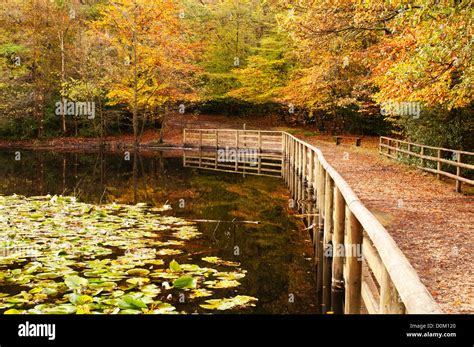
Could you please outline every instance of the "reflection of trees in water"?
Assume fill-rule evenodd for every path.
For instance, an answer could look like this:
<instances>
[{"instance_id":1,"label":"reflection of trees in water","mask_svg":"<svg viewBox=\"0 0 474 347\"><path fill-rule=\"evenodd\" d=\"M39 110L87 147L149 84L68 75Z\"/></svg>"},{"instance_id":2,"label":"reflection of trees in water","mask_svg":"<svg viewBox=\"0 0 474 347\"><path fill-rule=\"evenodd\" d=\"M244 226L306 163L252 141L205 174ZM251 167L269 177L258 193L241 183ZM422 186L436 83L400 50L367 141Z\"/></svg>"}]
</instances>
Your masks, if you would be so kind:
<instances>
[{"instance_id":1,"label":"reflection of trees in water","mask_svg":"<svg viewBox=\"0 0 474 347\"><path fill-rule=\"evenodd\" d=\"M287 201L284 195L276 199L274 192L279 183L277 179L254 176L243 177L230 174L183 169L181 159L165 157L161 151L152 156L142 156L138 153L130 152L130 161L125 161L123 153L114 155L105 153L83 154L39 152L22 152L22 161L14 162L14 151L10 153L0 153L0 165L4 184L0 186L0 193L29 195L48 194L78 195L81 200L94 203L108 203L116 200L121 203L147 202L156 205L169 200L174 209L170 213L175 216L221 220L246 220L261 221L260 225L221 223L216 229L216 224L200 223L199 228L204 237L195 241L187 251L191 253L212 250L210 254L241 263L241 267L247 271L247 276L240 280L242 284L233 295L245 289L245 293L260 298L255 312L309 312L306 304L311 300L291 306L288 301L288 295L307 285L305 293L311 292L311 279L304 273L311 268L311 262L303 263L299 260L304 236L298 233L295 221L289 217L286 209ZM186 208L177 208L179 198L186 198ZM234 253L237 246L239 255Z\"/></svg>"}]
</instances>

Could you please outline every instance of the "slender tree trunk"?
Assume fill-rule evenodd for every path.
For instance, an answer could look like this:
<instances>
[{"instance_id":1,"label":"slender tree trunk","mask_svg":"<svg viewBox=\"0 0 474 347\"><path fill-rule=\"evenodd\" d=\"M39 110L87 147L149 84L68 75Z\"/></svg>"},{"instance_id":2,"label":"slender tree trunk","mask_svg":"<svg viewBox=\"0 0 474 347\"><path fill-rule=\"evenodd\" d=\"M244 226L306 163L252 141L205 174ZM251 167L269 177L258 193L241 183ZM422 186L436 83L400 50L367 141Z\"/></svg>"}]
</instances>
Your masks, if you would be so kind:
<instances>
[{"instance_id":1,"label":"slender tree trunk","mask_svg":"<svg viewBox=\"0 0 474 347\"><path fill-rule=\"evenodd\" d=\"M38 58L38 47L39 43L38 38L38 31L37 10L36 3L35 1L33 9L34 13L33 18L33 39L34 43L33 60L33 66L32 73L33 85L34 91L33 89L34 116L37 122L37 137L42 139L43 133L43 124L44 124L42 111L40 103L41 95L41 86L39 82L38 71L39 67Z\"/></svg>"},{"instance_id":2,"label":"slender tree trunk","mask_svg":"<svg viewBox=\"0 0 474 347\"><path fill-rule=\"evenodd\" d=\"M133 61L134 67L134 95L133 118L133 124L134 140L135 138L134 144L135 149L139 146L138 111L138 73L137 68L138 70L137 57L137 44L136 21L136 14L137 6L135 0L135 4L133 20L133 47L134 63Z\"/></svg>"},{"instance_id":3,"label":"slender tree trunk","mask_svg":"<svg viewBox=\"0 0 474 347\"><path fill-rule=\"evenodd\" d=\"M61 102L63 107L61 107L61 127L63 134L66 134L66 128L65 107L65 100L64 96L65 92L64 88L65 78L65 59L64 38L64 32L62 29L58 34L60 42L61 60ZM77 127L76 129L76 136L77 134Z\"/></svg>"}]
</instances>

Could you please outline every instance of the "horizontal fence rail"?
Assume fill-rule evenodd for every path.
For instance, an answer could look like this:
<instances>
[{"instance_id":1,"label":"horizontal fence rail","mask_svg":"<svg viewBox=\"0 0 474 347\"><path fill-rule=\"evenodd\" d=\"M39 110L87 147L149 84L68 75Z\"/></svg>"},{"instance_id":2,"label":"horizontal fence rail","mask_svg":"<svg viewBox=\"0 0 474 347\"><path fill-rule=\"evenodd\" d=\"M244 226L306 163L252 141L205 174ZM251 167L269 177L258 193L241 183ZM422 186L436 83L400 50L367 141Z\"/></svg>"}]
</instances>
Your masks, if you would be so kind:
<instances>
[{"instance_id":1,"label":"horizontal fence rail","mask_svg":"<svg viewBox=\"0 0 474 347\"><path fill-rule=\"evenodd\" d=\"M470 152L423 145L386 137L380 137L379 148L379 153L394 160L405 161L416 166L420 169L437 175L438 179L443 176L454 179L456 183L456 191L461 193L462 183L474 185L474 180L464 176L474 177L474 153Z\"/></svg>"},{"instance_id":2,"label":"horizontal fence rail","mask_svg":"<svg viewBox=\"0 0 474 347\"><path fill-rule=\"evenodd\" d=\"M277 151L281 152L282 146L282 132L274 131L246 130L230 129L184 129L184 147L215 148L223 148L227 147L232 148L251 148L256 149L260 152L272 152Z\"/></svg>"},{"instance_id":3,"label":"horizontal fence rail","mask_svg":"<svg viewBox=\"0 0 474 347\"><path fill-rule=\"evenodd\" d=\"M441 309L421 282L416 272L388 232L377 219L362 203L340 174L328 163L319 149L285 132L271 132L273 137L282 139L274 146L266 150L277 151L281 154L283 167L281 174L291 193L294 204L301 213L311 234L315 251L315 263L317 270L317 293L321 306L322 313L355 314L363 312L372 313L408 313L413 314L442 313ZM188 136L185 142L191 146L200 146L203 142L199 139L205 131L200 129L192 129L192 133L197 134L198 142L190 141ZM220 138L220 132L215 130L218 139L214 138L215 148L231 145ZM235 140L233 144L240 148L241 144ZM194 154L194 161L199 160Z\"/></svg>"}]
</instances>

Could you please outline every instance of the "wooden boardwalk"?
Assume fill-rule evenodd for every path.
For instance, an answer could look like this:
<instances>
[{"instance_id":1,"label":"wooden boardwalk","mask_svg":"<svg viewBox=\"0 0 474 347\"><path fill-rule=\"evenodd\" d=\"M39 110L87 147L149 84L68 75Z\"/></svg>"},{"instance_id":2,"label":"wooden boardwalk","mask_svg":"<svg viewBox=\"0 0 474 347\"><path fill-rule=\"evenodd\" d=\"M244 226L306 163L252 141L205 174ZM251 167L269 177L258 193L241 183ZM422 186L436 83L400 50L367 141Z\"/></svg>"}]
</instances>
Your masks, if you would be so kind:
<instances>
[{"instance_id":1,"label":"wooden boardwalk","mask_svg":"<svg viewBox=\"0 0 474 347\"><path fill-rule=\"evenodd\" d=\"M305 220L314 242L317 276L318 295L323 305L322 309L323 313L360 313L361 309L370 313L441 313L442 311L420 280L416 272L383 226L362 203L346 182L332 166L328 163L319 149L285 132L279 132L280 140L275 138L279 135L272 134L274 146L270 148L263 148L263 131L245 130L244 139L251 139L244 148L253 149L260 153L267 151L280 151L283 161L283 169L281 174L302 214L306 215ZM242 139L239 130L226 129L222 131L217 129L185 129L185 146L192 147L231 148L242 148ZM188 136L190 132L197 134L207 133L205 143L201 135Z\"/></svg>"}]
</instances>

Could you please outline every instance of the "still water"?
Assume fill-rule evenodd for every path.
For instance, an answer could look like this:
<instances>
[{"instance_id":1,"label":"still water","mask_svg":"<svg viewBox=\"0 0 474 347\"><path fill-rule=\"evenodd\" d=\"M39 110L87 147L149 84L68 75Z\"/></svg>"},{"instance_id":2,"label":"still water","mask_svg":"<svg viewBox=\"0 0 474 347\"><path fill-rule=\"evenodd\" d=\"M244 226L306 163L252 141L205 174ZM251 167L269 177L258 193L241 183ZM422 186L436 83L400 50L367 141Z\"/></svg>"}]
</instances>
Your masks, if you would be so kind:
<instances>
[{"instance_id":1,"label":"still water","mask_svg":"<svg viewBox=\"0 0 474 347\"><path fill-rule=\"evenodd\" d=\"M2 151L0 155L0 195L6 196L16 194L28 197L50 195L76 196L79 201L92 204L131 204L143 203L158 207L168 204L172 209L160 213L190 221L198 219L208 222L195 222L201 236L187 241L182 254L162 256L168 262L175 258L179 263L199 263L204 256L214 256L240 264L241 268L247 270L238 287L218 289L218 297L232 297L236 295L248 295L259 299L254 307L226 311L222 313L241 313L292 314L317 313L318 307L316 300L314 262L310 237L300 219L292 216L288 208L289 194L281 178L239 174L184 167L182 152L152 152L126 155L110 153L76 153L33 151L21 151L21 158L15 158L15 151ZM178 311L205 313L196 303L174 301ZM238 221L252 221L260 224L237 223ZM0 286L0 291L8 292L8 286ZM7 267L0 265L0 272ZM219 223L209 221L224 221Z\"/></svg>"}]
</instances>

